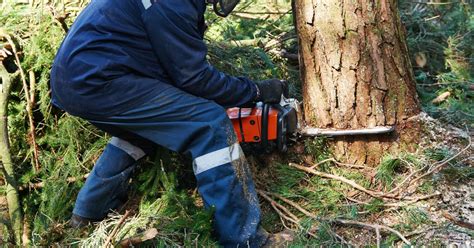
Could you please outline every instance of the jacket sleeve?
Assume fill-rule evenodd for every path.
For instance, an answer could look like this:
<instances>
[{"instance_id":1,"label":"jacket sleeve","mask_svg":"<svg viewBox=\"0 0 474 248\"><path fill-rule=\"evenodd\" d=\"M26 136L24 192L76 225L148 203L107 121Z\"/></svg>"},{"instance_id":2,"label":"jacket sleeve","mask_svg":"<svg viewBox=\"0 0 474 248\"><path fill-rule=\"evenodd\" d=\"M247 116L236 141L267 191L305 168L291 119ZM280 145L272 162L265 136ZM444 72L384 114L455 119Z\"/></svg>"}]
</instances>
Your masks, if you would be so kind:
<instances>
[{"instance_id":1,"label":"jacket sleeve","mask_svg":"<svg viewBox=\"0 0 474 248\"><path fill-rule=\"evenodd\" d=\"M212 100L225 107L242 106L254 100L257 93L256 85L250 80L242 77L233 77L225 74L219 71L209 64L206 58L207 54L207 47L203 40L203 36L199 29L198 24L204 12L204 6L201 12L196 5L187 0L159 0L146 9L142 16L145 28L153 48L158 58L160 63L173 81L175 86L187 92L197 96Z\"/></svg>"}]
</instances>

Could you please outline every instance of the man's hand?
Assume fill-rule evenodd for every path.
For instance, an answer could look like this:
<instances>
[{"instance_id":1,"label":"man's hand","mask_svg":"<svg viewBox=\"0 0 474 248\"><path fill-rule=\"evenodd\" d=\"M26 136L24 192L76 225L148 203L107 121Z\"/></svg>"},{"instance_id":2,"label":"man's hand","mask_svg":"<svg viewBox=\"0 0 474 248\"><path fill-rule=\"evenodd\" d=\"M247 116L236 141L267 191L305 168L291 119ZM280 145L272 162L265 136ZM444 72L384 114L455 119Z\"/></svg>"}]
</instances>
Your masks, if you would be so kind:
<instances>
[{"instance_id":1,"label":"man's hand","mask_svg":"<svg viewBox=\"0 0 474 248\"><path fill-rule=\"evenodd\" d=\"M258 82L256 84L259 91L259 95L257 99L257 101L261 101L265 103L279 103L281 99L282 94L286 93L288 87L286 81L275 79L268 79L270 80L266 80Z\"/></svg>"}]
</instances>

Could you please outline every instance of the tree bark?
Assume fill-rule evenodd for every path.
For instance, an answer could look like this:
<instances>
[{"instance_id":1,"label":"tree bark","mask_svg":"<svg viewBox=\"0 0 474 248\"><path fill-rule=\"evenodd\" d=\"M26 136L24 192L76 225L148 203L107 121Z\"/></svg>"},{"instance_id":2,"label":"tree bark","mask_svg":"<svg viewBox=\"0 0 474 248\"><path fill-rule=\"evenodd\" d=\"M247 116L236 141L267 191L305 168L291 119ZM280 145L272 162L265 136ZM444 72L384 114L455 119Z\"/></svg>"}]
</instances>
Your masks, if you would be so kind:
<instances>
[{"instance_id":1,"label":"tree bark","mask_svg":"<svg viewBox=\"0 0 474 248\"><path fill-rule=\"evenodd\" d=\"M15 236L15 241L18 245L22 244L22 210L21 208L13 164L10 149L8 130L8 123L7 119L8 115L8 100L11 88L11 78L4 66L0 63L0 76L1 80L0 89L0 157L1 161L0 168L0 172L4 177L6 185L6 196L11 226Z\"/></svg>"},{"instance_id":2,"label":"tree bark","mask_svg":"<svg viewBox=\"0 0 474 248\"><path fill-rule=\"evenodd\" d=\"M392 135L345 137L335 139L332 143L336 159L351 163L377 164L383 154L388 151L396 152L402 146L416 140L415 129L406 122L408 118L419 113L420 109L417 98L413 73L408 54L404 33L395 0L295 0L296 23L299 39L300 67L303 86L303 98L305 120L308 125L321 128L349 129L396 125L396 132Z\"/></svg>"}]
</instances>

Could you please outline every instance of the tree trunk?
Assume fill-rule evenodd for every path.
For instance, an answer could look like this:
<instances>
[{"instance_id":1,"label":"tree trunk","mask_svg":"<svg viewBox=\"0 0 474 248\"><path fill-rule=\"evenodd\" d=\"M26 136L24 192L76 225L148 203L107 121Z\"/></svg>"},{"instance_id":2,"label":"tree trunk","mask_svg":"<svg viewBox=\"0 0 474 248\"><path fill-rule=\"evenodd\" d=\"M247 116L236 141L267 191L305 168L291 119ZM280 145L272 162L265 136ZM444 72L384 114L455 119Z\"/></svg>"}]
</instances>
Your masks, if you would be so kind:
<instances>
[{"instance_id":1,"label":"tree trunk","mask_svg":"<svg viewBox=\"0 0 474 248\"><path fill-rule=\"evenodd\" d=\"M303 100L306 123L311 126L322 128L346 129L396 125L396 132L391 135L380 135L336 138L332 144L337 159L352 163L377 164L384 153L388 151L395 152L399 150L402 144L409 144L416 140L415 129L406 119L417 114L420 110L417 98L413 73L408 54L404 33L398 12L396 0L296 0L295 6L296 22L299 38L300 66L303 85Z\"/></svg>"}]
</instances>

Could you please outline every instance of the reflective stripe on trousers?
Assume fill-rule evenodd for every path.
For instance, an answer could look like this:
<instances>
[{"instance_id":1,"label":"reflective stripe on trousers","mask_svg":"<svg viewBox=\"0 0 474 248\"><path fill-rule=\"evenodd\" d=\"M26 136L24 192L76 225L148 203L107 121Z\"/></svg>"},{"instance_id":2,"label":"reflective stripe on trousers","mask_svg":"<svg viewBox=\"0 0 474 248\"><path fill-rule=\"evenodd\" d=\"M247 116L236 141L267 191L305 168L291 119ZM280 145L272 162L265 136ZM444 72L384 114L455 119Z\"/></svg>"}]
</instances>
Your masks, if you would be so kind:
<instances>
[{"instance_id":1,"label":"reflective stripe on trousers","mask_svg":"<svg viewBox=\"0 0 474 248\"><path fill-rule=\"evenodd\" d=\"M257 196L247 163L240 147L236 142L234 130L231 123L222 107L211 101L191 95L171 86L163 86L161 90L156 92L157 98L135 109L113 116L90 119L93 124L106 131L140 148L144 151L149 151L148 147L141 146L141 144L156 144L178 152L191 155L193 159L193 167L197 181L197 186L206 208L214 207L214 225L220 244L226 247L258 247L266 239L257 232L260 222L260 210ZM101 168L108 168L107 181L109 185L124 185L118 182L126 182L135 163L136 151L131 151L125 146L119 149L112 144L108 144L92 173L102 172ZM96 180L87 180L84 188L88 189L86 194L81 191L77 200L83 204L82 213L97 213L97 217L104 214L103 206L96 207L91 199L115 198L115 195L102 191L99 186L105 179L101 177L99 173ZM110 142L120 146L119 142Z\"/></svg>"}]
</instances>

